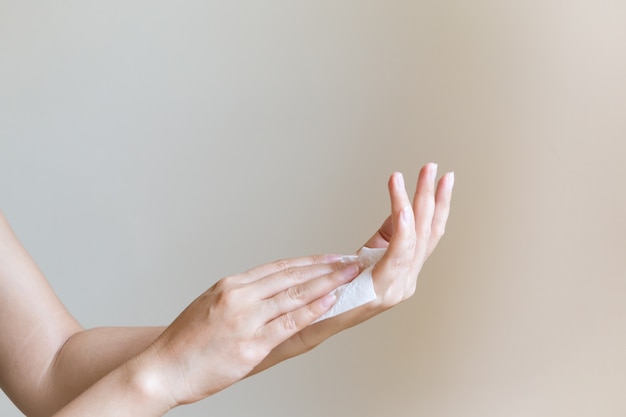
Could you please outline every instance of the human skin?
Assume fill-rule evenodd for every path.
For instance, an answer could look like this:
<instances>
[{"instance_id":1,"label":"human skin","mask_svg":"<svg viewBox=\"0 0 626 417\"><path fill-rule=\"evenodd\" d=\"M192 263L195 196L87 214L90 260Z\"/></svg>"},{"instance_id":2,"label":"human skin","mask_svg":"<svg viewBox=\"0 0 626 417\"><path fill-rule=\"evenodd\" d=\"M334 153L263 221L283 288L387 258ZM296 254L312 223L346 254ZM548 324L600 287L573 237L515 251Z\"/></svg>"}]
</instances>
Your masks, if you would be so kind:
<instances>
[{"instance_id":1,"label":"human skin","mask_svg":"<svg viewBox=\"0 0 626 417\"><path fill-rule=\"evenodd\" d=\"M84 330L64 308L39 270L15 237L4 219L0 219L0 361L0 386L28 416L79 416L161 416L174 407L199 400L284 360L308 351L336 333L360 323L413 295L420 269L443 235L449 211L454 176L449 172L436 183L436 164L427 164L420 172L413 202L409 200L401 174L395 173L390 178L391 215L364 246L389 249L372 271L377 300L335 317L311 324L330 308L334 300L329 292L358 275L358 266L344 263L338 255L325 255L278 261L221 280L190 304L170 326L147 328L101 328Z\"/></svg>"}]
</instances>

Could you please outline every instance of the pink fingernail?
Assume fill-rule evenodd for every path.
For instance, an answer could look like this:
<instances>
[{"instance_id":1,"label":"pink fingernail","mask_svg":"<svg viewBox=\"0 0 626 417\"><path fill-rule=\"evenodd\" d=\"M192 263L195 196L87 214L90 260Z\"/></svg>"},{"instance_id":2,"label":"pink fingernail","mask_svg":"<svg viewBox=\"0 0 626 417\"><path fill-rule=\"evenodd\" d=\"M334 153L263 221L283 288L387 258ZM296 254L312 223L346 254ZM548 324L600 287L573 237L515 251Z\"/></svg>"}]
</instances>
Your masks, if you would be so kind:
<instances>
[{"instance_id":1,"label":"pink fingernail","mask_svg":"<svg viewBox=\"0 0 626 417\"><path fill-rule=\"evenodd\" d=\"M340 254L328 254L324 255L324 258L327 263L342 262L344 258L344 256Z\"/></svg>"},{"instance_id":2,"label":"pink fingernail","mask_svg":"<svg viewBox=\"0 0 626 417\"><path fill-rule=\"evenodd\" d=\"M342 278L347 279L354 277L359 271L360 267L358 263L353 262L353 263L348 264L342 271Z\"/></svg>"},{"instance_id":3,"label":"pink fingernail","mask_svg":"<svg viewBox=\"0 0 626 417\"><path fill-rule=\"evenodd\" d=\"M405 184L403 174L399 172L397 173L396 174L396 183L398 187L399 188L403 189L405 188Z\"/></svg>"},{"instance_id":4,"label":"pink fingernail","mask_svg":"<svg viewBox=\"0 0 626 417\"><path fill-rule=\"evenodd\" d=\"M337 297L335 293L333 292L323 297L320 301L320 303L322 307L327 309L333 306L336 301Z\"/></svg>"},{"instance_id":5,"label":"pink fingernail","mask_svg":"<svg viewBox=\"0 0 626 417\"><path fill-rule=\"evenodd\" d=\"M433 180L436 176L438 168L438 164L436 163L431 163L429 168L429 179Z\"/></svg>"},{"instance_id":6,"label":"pink fingernail","mask_svg":"<svg viewBox=\"0 0 626 417\"><path fill-rule=\"evenodd\" d=\"M354 262L358 260L359 259L358 255L343 255L339 261L346 263L350 262Z\"/></svg>"},{"instance_id":7,"label":"pink fingernail","mask_svg":"<svg viewBox=\"0 0 626 417\"><path fill-rule=\"evenodd\" d=\"M449 173L448 187L449 190L452 190L454 186L455 178L454 171L453 171Z\"/></svg>"}]
</instances>

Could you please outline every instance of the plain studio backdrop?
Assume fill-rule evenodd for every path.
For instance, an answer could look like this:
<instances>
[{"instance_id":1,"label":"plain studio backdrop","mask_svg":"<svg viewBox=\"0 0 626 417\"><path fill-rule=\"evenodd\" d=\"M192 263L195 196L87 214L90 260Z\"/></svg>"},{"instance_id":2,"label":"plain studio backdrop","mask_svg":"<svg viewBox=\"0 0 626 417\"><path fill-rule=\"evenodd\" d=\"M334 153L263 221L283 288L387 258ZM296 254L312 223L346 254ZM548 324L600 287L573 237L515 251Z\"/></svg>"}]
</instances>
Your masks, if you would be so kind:
<instances>
[{"instance_id":1,"label":"plain studio backdrop","mask_svg":"<svg viewBox=\"0 0 626 417\"><path fill-rule=\"evenodd\" d=\"M626 1L453 1L184 1L32 2L1 0L0 5L0 207L69 309L84 326L165 324L219 278L274 259L324 252L353 252L376 230L389 211L386 182L391 171L404 171L410 191L422 163L438 161L441 172L455 169L457 181L446 237L420 274L416 295L404 304L331 340L310 353L284 363L201 402L171 412L176 416L432 416L626 416L626 186ZM22 415L2 396L0 416Z\"/></svg>"}]
</instances>

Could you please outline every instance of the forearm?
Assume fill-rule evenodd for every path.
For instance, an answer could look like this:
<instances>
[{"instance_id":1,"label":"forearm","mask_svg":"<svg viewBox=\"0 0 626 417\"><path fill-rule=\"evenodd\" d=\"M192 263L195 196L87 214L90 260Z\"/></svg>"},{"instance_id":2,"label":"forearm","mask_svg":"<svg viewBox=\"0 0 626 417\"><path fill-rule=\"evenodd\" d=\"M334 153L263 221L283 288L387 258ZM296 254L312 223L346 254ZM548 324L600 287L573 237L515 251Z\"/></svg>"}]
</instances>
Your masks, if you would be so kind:
<instances>
[{"instance_id":1,"label":"forearm","mask_svg":"<svg viewBox=\"0 0 626 417\"><path fill-rule=\"evenodd\" d=\"M167 382L159 379L158 374L142 364L137 356L106 375L64 407L52 416L55 417L115 417L122 416L145 417L161 417L176 405L166 393Z\"/></svg>"},{"instance_id":2,"label":"forearm","mask_svg":"<svg viewBox=\"0 0 626 417\"><path fill-rule=\"evenodd\" d=\"M106 375L142 352L162 333L164 327L121 327L119 328L95 328L79 332L70 337L59 351L49 373L48 388L44 402L49 413L59 409L82 393Z\"/></svg>"},{"instance_id":3,"label":"forearm","mask_svg":"<svg viewBox=\"0 0 626 417\"><path fill-rule=\"evenodd\" d=\"M343 313L311 325L278 346L260 363L253 370L248 376L252 376L265 370L279 363L307 352L313 349L331 337L370 318L380 311L379 310L375 301Z\"/></svg>"}]
</instances>

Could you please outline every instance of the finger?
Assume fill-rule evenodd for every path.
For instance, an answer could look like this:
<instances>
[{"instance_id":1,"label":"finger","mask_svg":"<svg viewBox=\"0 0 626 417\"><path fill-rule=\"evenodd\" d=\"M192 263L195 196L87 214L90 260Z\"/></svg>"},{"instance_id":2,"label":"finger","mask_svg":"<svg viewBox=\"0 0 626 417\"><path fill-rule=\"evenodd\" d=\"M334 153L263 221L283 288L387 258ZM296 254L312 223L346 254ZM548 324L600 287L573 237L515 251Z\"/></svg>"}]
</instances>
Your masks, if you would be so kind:
<instances>
[{"instance_id":1,"label":"finger","mask_svg":"<svg viewBox=\"0 0 626 417\"><path fill-rule=\"evenodd\" d=\"M360 270L358 263L351 263L338 270L311 280L301 284L289 287L272 297L261 301L258 305L258 317L264 317L267 323L268 322L283 314L296 310L331 292L341 285L349 282L357 276Z\"/></svg>"},{"instance_id":2,"label":"finger","mask_svg":"<svg viewBox=\"0 0 626 417\"><path fill-rule=\"evenodd\" d=\"M272 320L260 329L261 336L273 347L278 345L311 324L329 310L336 301L336 295L331 293L313 301L297 309L281 315Z\"/></svg>"},{"instance_id":3,"label":"finger","mask_svg":"<svg viewBox=\"0 0 626 417\"><path fill-rule=\"evenodd\" d=\"M247 291L251 292L255 300L264 300L272 297L290 288L296 287L314 279L328 275L338 271L346 267L346 263L339 262L331 264L315 264L311 265L290 267L284 270L274 273L250 283L247 287Z\"/></svg>"},{"instance_id":4,"label":"finger","mask_svg":"<svg viewBox=\"0 0 626 417\"><path fill-rule=\"evenodd\" d=\"M238 275L238 282L243 284L255 281L268 276L272 274L292 268L302 267L311 265L335 263L342 261L343 256L339 254L324 254L288 259L282 259L253 268L243 273Z\"/></svg>"},{"instance_id":5,"label":"finger","mask_svg":"<svg viewBox=\"0 0 626 417\"><path fill-rule=\"evenodd\" d=\"M437 170L437 165L433 163L429 163L422 168L419 175L413 202L413 207L415 218L415 231L417 239L414 260L414 268L420 268L425 257L431 233L434 213L435 209L435 201L434 197L435 191L435 181Z\"/></svg>"},{"instance_id":6,"label":"finger","mask_svg":"<svg viewBox=\"0 0 626 417\"><path fill-rule=\"evenodd\" d=\"M432 253L442 237L444 235L447 221L449 216L452 191L454 184L454 172L449 172L441 178L438 184L435 196L435 210L432 223L431 232L427 253L427 257Z\"/></svg>"},{"instance_id":7,"label":"finger","mask_svg":"<svg viewBox=\"0 0 626 417\"><path fill-rule=\"evenodd\" d=\"M392 211L391 220L393 231L388 249L382 259L378 262L373 271L375 277L380 276L377 271L381 270L392 272L389 274L383 274L388 277L392 277L404 272L410 268L414 254L415 242L415 235L414 218L410 201L407 195L402 175L398 173L394 173L389 182L389 189Z\"/></svg>"}]
</instances>

